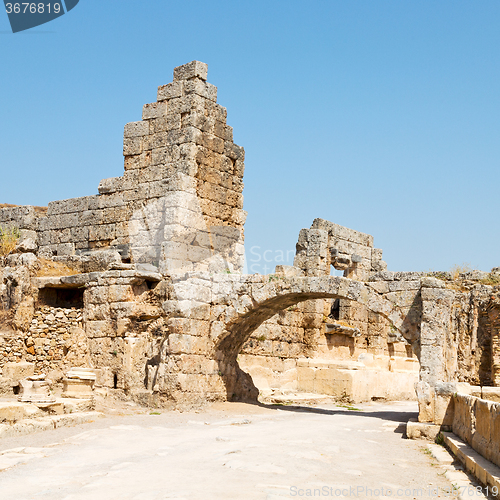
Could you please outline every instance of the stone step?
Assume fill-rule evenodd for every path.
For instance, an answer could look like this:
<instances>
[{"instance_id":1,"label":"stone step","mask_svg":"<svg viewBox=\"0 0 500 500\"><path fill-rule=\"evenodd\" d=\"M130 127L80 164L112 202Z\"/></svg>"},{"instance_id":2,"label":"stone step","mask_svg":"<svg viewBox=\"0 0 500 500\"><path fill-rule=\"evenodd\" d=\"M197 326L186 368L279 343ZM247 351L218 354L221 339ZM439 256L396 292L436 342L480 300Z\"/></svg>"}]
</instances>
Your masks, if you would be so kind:
<instances>
[{"instance_id":1,"label":"stone step","mask_svg":"<svg viewBox=\"0 0 500 500\"><path fill-rule=\"evenodd\" d=\"M92 411L95 409L95 399L90 399L56 398L53 402L43 403L32 403L13 401L0 401L0 424L7 424L11 425L22 420L43 417L49 415L59 415Z\"/></svg>"},{"instance_id":2,"label":"stone step","mask_svg":"<svg viewBox=\"0 0 500 500\"><path fill-rule=\"evenodd\" d=\"M483 457L470 446L454 434L450 432L443 432L445 446L451 451L470 473L476 477L483 486L482 491L494 497L500 496L500 468Z\"/></svg>"},{"instance_id":3,"label":"stone step","mask_svg":"<svg viewBox=\"0 0 500 500\"><path fill-rule=\"evenodd\" d=\"M70 414L56 415L30 419L23 419L11 425L7 424L0 424L0 438L6 438L17 437L37 432L56 429L62 427L66 427L91 422L105 415L100 412L92 411L90 412L82 412Z\"/></svg>"}]
</instances>

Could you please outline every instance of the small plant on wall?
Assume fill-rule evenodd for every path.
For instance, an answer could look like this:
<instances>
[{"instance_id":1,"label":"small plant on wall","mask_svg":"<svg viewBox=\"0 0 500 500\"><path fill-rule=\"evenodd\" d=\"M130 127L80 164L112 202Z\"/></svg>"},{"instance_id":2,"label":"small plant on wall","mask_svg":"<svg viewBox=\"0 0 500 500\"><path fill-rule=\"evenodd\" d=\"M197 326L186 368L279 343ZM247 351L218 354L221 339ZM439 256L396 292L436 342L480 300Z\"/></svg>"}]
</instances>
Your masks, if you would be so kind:
<instances>
[{"instance_id":1,"label":"small plant on wall","mask_svg":"<svg viewBox=\"0 0 500 500\"><path fill-rule=\"evenodd\" d=\"M14 227L4 227L0 226L0 257L4 257L10 254L15 248L20 237L20 232L18 228Z\"/></svg>"},{"instance_id":2,"label":"small plant on wall","mask_svg":"<svg viewBox=\"0 0 500 500\"><path fill-rule=\"evenodd\" d=\"M459 279L460 274L468 272L472 270L471 266L467 263L464 263L460 265L454 265L449 271L451 275L453 280L455 280Z\"/></svg>"}]
</instances>

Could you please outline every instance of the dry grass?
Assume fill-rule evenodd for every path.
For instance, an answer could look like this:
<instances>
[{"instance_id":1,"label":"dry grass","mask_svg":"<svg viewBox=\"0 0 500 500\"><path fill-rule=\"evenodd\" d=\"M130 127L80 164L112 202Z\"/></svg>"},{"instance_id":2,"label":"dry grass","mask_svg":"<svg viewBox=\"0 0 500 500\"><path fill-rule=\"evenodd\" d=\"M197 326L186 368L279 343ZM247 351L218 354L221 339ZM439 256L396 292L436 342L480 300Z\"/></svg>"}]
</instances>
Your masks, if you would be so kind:
<instances>
[{"instance_id":1,"label":"dry grass","mask_svg":"<svg viewBox=\"0 0 500 500\"><path fill-rule=\"evenodd\" d=\"M489 273L487 277L481 280L480 280L482 284L494 286L496 286L500 285L500 274L494 273Z\"/></svg>"},{"instance_id":2,"label":"dry grass","mask_svg":"<svg viewBox=\"0 0 500 500\"><path fill-rule=\"evenodd\" d=\"M449 271L451 275L453 280L455 280L459 279L460 274L472 271L472 269L469 263L464 263L460 265L455 265L451 267Z\"/></svg>"},{"instance_id":3,"label":"dry grass","mask_svg":"<svg viewBox=\"0 0 500 500\"><path fill-rule=\"evenodd\" d=\"M80 270L70 267L65 264L60 262L56 262L43 258L39 258L39 268L37 272L37 277L43 277L66 276L74 275L80 273Z\"/></svg>"},{"instance_id":4,"label":"dry grass","mask_svg":"<svg viewBox=\"0 0 500 500\"><path fill-rule=\"evenodd\" d=\"M15 248L20 237L19 229L10 227L6 227L4 228L0 226L0 257L4 257L10 254Z\"/></svg>"}]
</instances>

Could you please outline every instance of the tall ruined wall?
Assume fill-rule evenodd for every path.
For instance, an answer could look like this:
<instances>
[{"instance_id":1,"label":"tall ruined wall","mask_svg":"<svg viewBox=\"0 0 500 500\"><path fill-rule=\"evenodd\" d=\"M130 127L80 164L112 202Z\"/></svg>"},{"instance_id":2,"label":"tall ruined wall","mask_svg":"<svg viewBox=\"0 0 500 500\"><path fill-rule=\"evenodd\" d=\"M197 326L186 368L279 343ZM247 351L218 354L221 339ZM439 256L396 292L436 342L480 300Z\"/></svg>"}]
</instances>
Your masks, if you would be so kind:
<instances>
[{"instance_id":1,"label":"tall ruined wall","mask_svg":"<svg viewBox=\"0 0 500 500\"><path fill-rule=\"evenodd\" d=\"M0 222L37 232L40 255L48 257L79 254L93 249L117 249L126 262L142 262L159 266L163 272L178 271L208 270L207 260L215 253L221 255L229 266L237 269L242 266L243 248L243 230L246 214L243 210L244 149L233 143L232 128L226 125L227 110L217 103L217 88L206 82L208 65L194 61L174 70L174 82L158 88L157 102L144 105L142 121L126 124L124 134L125 171L123 176L100 181L99 195L51 202L45 217L37 217L32 206L0 210Z\"/></svg>"}]
</instances>

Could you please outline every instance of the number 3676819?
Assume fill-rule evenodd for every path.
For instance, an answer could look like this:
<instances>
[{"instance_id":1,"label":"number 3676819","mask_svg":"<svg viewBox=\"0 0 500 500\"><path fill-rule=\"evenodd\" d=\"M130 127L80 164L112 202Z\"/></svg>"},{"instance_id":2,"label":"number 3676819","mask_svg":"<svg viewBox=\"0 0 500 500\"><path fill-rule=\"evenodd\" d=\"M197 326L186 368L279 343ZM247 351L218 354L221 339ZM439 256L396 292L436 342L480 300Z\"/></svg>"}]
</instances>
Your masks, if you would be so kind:
<instances>
[{"instance_id":1,"label":"number 3676819","mask_svg":"<svg viewBox=\"0 0 500 500\"><path fill-rule=\"evenodd\" d=\"M6 10L8 15L12 13L17 14L25 14L29 13L34 14L53 13L58 14L61 10L61 5L58 1L53 3L6 3Z\"/></svg>"}]
</instances>

